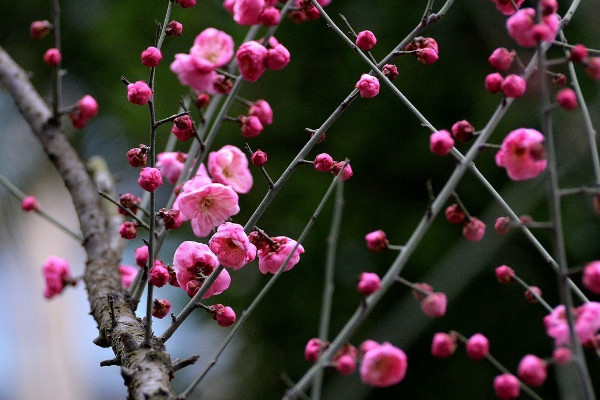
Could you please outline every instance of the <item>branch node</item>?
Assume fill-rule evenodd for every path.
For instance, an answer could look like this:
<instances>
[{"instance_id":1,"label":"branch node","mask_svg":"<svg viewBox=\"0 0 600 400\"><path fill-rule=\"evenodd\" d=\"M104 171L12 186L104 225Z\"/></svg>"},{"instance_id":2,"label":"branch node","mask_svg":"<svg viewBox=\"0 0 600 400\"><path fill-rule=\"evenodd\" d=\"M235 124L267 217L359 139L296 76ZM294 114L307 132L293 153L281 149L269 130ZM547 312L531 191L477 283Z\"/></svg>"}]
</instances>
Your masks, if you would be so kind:
<instances>
[{"instance_id":1,"label":"branch node","mask_svg":"<svg viewBox=\"0 0 600 400\"><path fill-rule=\"evenodd\" d=\"M177 371L188 366L192 365L198 360L200 356L197 354L193 354L193 355L187 358L182 360L178 359L175 359L172 363L172 367L173 371Z\"/></svg>"}]
</instances>

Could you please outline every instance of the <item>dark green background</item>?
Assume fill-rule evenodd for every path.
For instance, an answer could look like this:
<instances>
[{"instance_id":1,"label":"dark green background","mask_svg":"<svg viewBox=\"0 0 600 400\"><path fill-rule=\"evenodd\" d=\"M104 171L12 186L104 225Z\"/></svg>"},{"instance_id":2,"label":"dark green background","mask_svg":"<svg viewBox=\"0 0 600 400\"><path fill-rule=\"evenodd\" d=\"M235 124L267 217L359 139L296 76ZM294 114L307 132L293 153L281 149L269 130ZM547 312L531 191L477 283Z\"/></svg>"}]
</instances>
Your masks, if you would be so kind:
<instances>
[{"instance_id":1,"label":"dark green background","mask_svg":"<svg viewBox=\"0 0 600 400\"><path fill-rule=\"evenodd\" d=\"M555 275L519 232L500 237L493 230L493 222L503 213L479 183L467 173L457 190L470 212L489 225L484 240L476 245L463 239L458 228L441 219L435 222L402 274L411 281L426 280L449 296L448 314L435 321L422 314L407 288L399 286L389 293L351 340L357 346L367 338L394 343L408 354L409 369L404 382L390 388L373 390L361 383L357 373L346 378L327 371L323 398L338 399L422 398L467 399L494 398L490 383L497 372L489 363L468 361L461 346L450 360L433 359L428 352L434 331L458 330L467 336L480 331L490 338L493 354L513 372L523 354L550 356L553 342L545 335L541 318L546 314L541 307L525 303L520 287L497 285L493 272L496 265L510 264L524 280L541 287L549 304L558 303ZM336 159L350 158L355 176L345 184L345 204L338 252L331 332L337 332L360 302L354 283L362 270L384 274L396 254L370 254L364 245L364 234L382 228L394 244L405 243L427 207L426 179L432 179L434 191L439 191L454 168L454 161L428 152L428 132L384 86L378 97L354 102L327 133L327 140L310 153L328 152ZM73 102L88 92L100 103L100 113L83 131L69 133L71 141L85 158L98 154L106 158L120 178L118 191L138 191L135 172L127 165L124 154L129 148L148 141L148 109L128 104L120 75L132 81L148 79L148 70L139 63L139 53L154 42L155 20L163 20L167 1L79 1L63 1L63 61L68 74L65 78L65 103ZM237 399L276 399L286 390L278 375L285 373L295 382L310 365L302 358L306 340L317 335L326 245L332 207L330 202L313 228L300 263L280 280L248 322L236 344L237 353L226 351L227 367L209 376L204 384L223 389L228 397L220 397L213 388L205 398L232 398L226 388L234 387ZM269 153L268 171L275 180L309 137L304 128L318 128L346 96L367 67L320 19L297 25L286 19L275 36L291 51L292 63L280 72L268 72L255 84L244 83L241 95L250 100L265 98L274 109L274 122L257 138L249 140L251 146ZM456 120L466 119L481 130L502 98L485 92L482 80L493 71L486 59L496 47L515 48L526 63L533 51L517 48L504 29L505 18L489 0L457 1L444 19L425 32L438 41L441 56L436 65L424 66L411 56L399 57L397 86L437 129L449 129ZM210 26L229 32L239 47L247 29L236 25L217 1L201 1L191 9L174 8L173 17L185 25L182 37L165 39L164 58L156 74L156 100L159 119L176 112L180 96L186 93L168 67L175 53L188 51L196 34ZM342 12L357 31L371 29L379 40L372 53L379 60L408 34L420 20L424 6L423 1L335 1L325 10L335 17ZM32 81L42 94L50 98L50 70L40 61L51 40L35 41L27 37L31 20L52 18L49 1L33 1L4 3L0 19L0 43L32 76ZM297 237L329 184L330 177L307 166L299 169L258 224L270 234ZM581 114L557 111L555 119L563 187L593 184ZM600 227L588 196L565 199L564 214L570 265L577 266L598 258ZM540 221L547 220L545 174L531 181L513 183L493 162L493 151L483 151L476 164L519 214L530 214ZM538 79L535 75L524 98L517 100L491 138L497 144L511 130L521 127L540 128ZM253 264L233 274L232 288L216 301L231 305L240 314L268 279ZM584 0L566 33L569 40L600 48L599 9L594 1ZM243 225L266 191L266 183L254 169L255 184L251 194L240 196L241 211L233 220ZM207 317L199 313L183 329L188 331L185 347L172 357L183 357L198 351ZM577 68L596 126L599 108L598 86ZM234 124L227 124L215 141L214 150L227 143L242 147L245 141ZM162 255L168 263L179 241L195 239L188 225L170 237ZM199 370L198 365L178 374L173 385L181 391ZM539 393L547 399L560 397L553 374ZM183 292L169 291L177 312L187 299ZM588 357L596 385L600 366L597 358ZM166 143L169 127L162 127L158 139L159 148ZM552 246L548 232L535 232L549 250ZM142 244L139 240L127 249L125 261L131 262L133 249ZM113 367L113 385L122 385L117 369ZM234 117L246 111L239 103L230 113ZM104 399L102 393L90 393L90 399ZM212 354L211 349L200 356L206 362ZM459 144L458 149L466 152L468 145ZM569 6L561 3L561 14Z\"/></svg>"}]
</instances>

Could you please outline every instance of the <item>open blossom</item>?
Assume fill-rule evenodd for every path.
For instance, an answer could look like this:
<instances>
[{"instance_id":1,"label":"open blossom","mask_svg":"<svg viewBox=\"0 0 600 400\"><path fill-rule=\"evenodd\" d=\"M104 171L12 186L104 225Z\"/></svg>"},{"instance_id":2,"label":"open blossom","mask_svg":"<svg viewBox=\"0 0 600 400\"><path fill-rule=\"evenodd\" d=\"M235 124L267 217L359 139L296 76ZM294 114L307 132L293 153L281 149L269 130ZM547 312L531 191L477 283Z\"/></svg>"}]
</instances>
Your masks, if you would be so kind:
<instances>
[{"instance_id":1,"label":"open blossom","mask_svg":"<svg viewBox=\"0 0 600 400\"><path fill-rule=\"evenodd\" d=\"M62 292L62 291L71 278L71 274L68 262L67 260L54 256L50 256L42 266L42 272L46 281L46 285L44 293L44 297L48 299Z\"/></svg>"},{"instance_id":2,"label":"open blossom","mask_svg":"<svg viewBox=\"0 0 600 400\"><path fill-rule=\"evenodd\" d=\"M360 79L355 86L358 90L360 94L361 98L370 98L374 97L379 93L380 87L379 80L375 77L368 74L363 74Z\"/></svg>"},{"instance_id":3,"label":"open blossom","mask_svg":"<svg viewBox=\"0 0 600 400\"><path fill-rule=\"evenodd\" d=\"M212 177L213 182L228 185L238 193L248 193L253 185L253 179L250 171L248 167L248 161L246 156L243 151L236 147L231 145L227 145L215 152L209 152L208 171Z\"/></svg>"},{"instance_id":4,"label":"open blossom","mask_svg":"<svg viewBox=\"0 0 600 400\"><path fill-rule=\"evenodd\" d=\"M121 281L122 284L125 289L129 289L138 273L138 270L134 267L127 265L119 265L119 270Z\"/></svg>"},{"instance_id":5,"label":"open blossom","mask_svg":"<svg viewBox=\"0 0 600 400\"><path fill-rule=\"evenodd\" d=\"M515 9L511 1L509 0L493 0L496 5L496 8L500 11L505 15L511 15L515 13ZM514 2L516 5L519 9L524 0L517 0Z\"/></svg>"},{"instance_id":6,"label":"open blossom","mask_svg":"<svg viewBox=\"0 0 600 400\"><path fill-rule=\"evenodd\" d=\"M575 331L579 339L583 344L593 339L594 335L600 330L600 303L596 302L587 302L576 309L573 313L575 317ZM569 329L566 317L566 311L564 305L558 305L551 313L544 317L544 323L547 335L553 338L556 346L566 345L570 344Z\"/></svg>"},{"instance_id":7,"label":"open blossom","mask_svg":"<svg viewBox=\"0 0 600 400\"><path fill-rule=\"evenodd\" d=\"M360 372L361 378L364 383L377 387L387 387L399 383L405 377L407 369L407 358L405 353L400 349L386 342L378 346L370 348L363 356Z\"/></svg>"},{"instance_id":8,"label":"open blossom","mask_svg":"<svg viewBox=\"0 0 600 400\"><path fill-rule=\"evenodd\" d=\"M303 245L299 244L293 253L292 252L297 243L296 241L284 236L280 236L276 237L272 237L273 244L269 244L266 246L258 249L257 255L259 260L259 269L264 275L268 272L275 273L279 270L287 258L292 254L285 268L284 271L287 271L299 262L300 256L304 251Z\"/></svg>"},{"instance_id":9,"label":"open blossom","mask_svg":"<svg viewBox=\"0 0 600 400\"><path fill-rule=\"evenodd\" d=\"M261 44L255 41L248 41L239 47L236 53L236 60L237 60L240 72L245 79L251 82L256 82L267 69L267 60L268 50Z\"/></svg>"},{"instance_id":10,"label":"open blossom","mask_svg":"<svg viewBox=\"0 0 600 400\"><path fill-rule=\"evenodd\" d=\"M244 26L260 24L260 16L265 6L265 0L236 0L233 6L233 15L234 21L240 25L246 25Z\"/></svg>"},{"instance_id":11,"label":"open blossom","mask_svg":"<svg viewBox=\"0 0 600 400\"><path fill-rule=\"evenodd\" d=\"M206 244L190 241L185 241L175 251L173 264L179 286L185 290L191 298L197 293L205 279L211 274L218 265L218 259ZM211 296L220 294L230 286L231 279L227 271L223 269L213 284L204 295L203 298L207 298Z\"/></svg>"},{"instance_id":12,"label":"open blossom","mask_svg":"<svg viewBox=\"0 0 600 400\"><path fill-rule=\"evenodd\" d=\"M511 132L503 141L501 149L495 156L496 164L501 167L505 167L510 178L514 180L525 180L537 177L546 167L545 151L543 143L545 138L541 133L533 129L521 128Z\"/></svg>"},{"instance_id":13,"label":"open blossom","mask_svg":"<svg viewBox=\"0 0 600 400\"><path fill-rule=\"evenodd\" d=\"M217 183L203 185L198 189L180 194L178 198L178 206L184 220L190 220L194 234L199 237L204 237L208 235L213 228L218 226L225 222L227 218L238 213L240 209L238 205L238 195L231 187Z\"/></svg>"},{"instance_id":14,"label":"open blossom","mask_svg":"<svg viewBox=\"0 0 600 400\"><path fill-rule=\"evenodd\" d=\"M182 85L190 86L198 93L206 92L210 94L216 93L213 85L213 81L216 74L213 68L219 68L227 64L233 55L233 48L234 44L231 36L222 31L217 30L213 28L207 28L198 35L195 39L189 54L180 53L175 55L175 61L171 64L170 69L177 74L179 80Z\"/></svg>"},{"instance_id":15,"label":"open blossom","mask_svg":"<svg viewBox=\"0 0 600 400\"><path fill-rule=\"evenodd\" d=\"M156 166L160 171L161 175L168 180L169 183L174 184L176 183L184 167L184 163L187 157L186 153L178 152L162 152L157 155L157 159Z\"/></svg>"},{"instance_id":16,"label":"open blossom","mask_svg":"<svg viewBox=\"0 0 600 400\"><path fill-rule=\"evenodd\" d=\"M525 8L518 11L507 20L506 24L509 35L520 45L524 47L535 47L539 41L551 42L554 38L558 29L559 22L556 14L547 15L542 17L542 21L536 25L536 11L532 8Z\"/></svg>"},{"instance_id":17,"label":"open blossom","mask_svg":"<svg viewBox=\"0 0 600 400\"><path fill-rule=\"evenodd\" d=\"M239 269L254 259L256 255L256 249L255 245L249 242L248 238L241 225L227 222L218 227L217 232L213 235L208 244L210 248L217 257L220 264L235 270Z\"/></svg>"},{"instance_id":18,"label":"open blossom","mask_svg":"<svg viewBox=\"0 0 600 400\"><path fill-rule=\"evenodd\" d=\"M211 179L208 175L208 173L204 164L201 164L195 176L181 185L178 189L179 193L177 198L176 198L172 208L180 211L179 203L180 199L185 193L189 193L199 189L206 185L213 183ZM190 220L182 216L184 221Z\"/></svg>"}]
</instances>

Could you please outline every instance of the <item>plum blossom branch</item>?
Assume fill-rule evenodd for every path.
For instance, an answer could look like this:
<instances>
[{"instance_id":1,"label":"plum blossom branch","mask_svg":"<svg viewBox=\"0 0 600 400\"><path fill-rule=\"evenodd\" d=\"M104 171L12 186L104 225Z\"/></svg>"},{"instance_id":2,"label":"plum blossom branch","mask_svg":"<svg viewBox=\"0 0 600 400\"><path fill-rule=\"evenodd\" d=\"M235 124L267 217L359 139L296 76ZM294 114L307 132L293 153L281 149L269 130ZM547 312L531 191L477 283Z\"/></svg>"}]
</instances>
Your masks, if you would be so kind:
<instances>
[{"instance_id":1,"label":"plum blossom branch","mask_svg":"<svg viewBox=\"0 0 600 400\"><path fill-rule=\"evenodd\" d=\"M116 205L139 223L144 228L149 230L150 228L148 224L146 223L135 214L128 208L123 206L122 205L107 194L103 192L99 192L98 194L105 199L112 203Z\"/></svg>"}]
</instances>

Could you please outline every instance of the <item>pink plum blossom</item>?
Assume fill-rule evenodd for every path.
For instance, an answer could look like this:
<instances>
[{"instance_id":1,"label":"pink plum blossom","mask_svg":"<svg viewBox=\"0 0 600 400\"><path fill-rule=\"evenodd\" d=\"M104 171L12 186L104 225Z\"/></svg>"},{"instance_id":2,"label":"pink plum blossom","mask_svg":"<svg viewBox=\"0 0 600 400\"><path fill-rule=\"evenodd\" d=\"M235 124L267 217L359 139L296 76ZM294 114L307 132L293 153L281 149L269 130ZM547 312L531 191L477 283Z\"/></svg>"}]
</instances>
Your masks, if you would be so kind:
<instances>
[{"instance_id":1,"label":"pink plum blossom","mask_svg":"<svg viewBox=\"0 0 600 400\"><path fill-rule=\"evenodd\" d=\"M358 32L355 43L357 47L364 51L370 51L374 47L377 42L375 35L369 30Z\"/></svg>"},{"instance_id":2,"label":"pink plum blossom","mask_svg":"<svg viewBox=\"0 0 600 400\"><path fill-rule=\"evenodd\" d=\"M443 156L449 154L454 146L454 141L450 133L446 130L441 130L436 132L435 132L430 135L430 151L438 155Z\"/></svg>"},{"instance_id":3,"label":"pink plum blossom","mask_svg":"<svg viewBox=\"0 0 600 400\"><path fill-rule=\"evenodd\" d=\"M510 67L515 57L515 53L510 51L505 48L496 48L493 52L488 59L491 66L502 71L507 71Z\"/></svg>"},{"instance_id":4,"label":"pink plum blossom","mask_svg":"<svg viewBox=\"0 0 600 400\"><path fill-rule=\"evenodd\" d=\"M162 54L160 50L154 46L150 46L145 50L141 54L141 58L143 66L151 67L155 67L159 64L162 59Z\"/></svg>"},{"instance_id":5,"label":"pink plum blossom","mask_svg":"<svg viewBox=\"0 0 600 400\"><path fill-rule=\"evenodd\" d=\"M520 387L519 380L513 375L508 373L504 373L504 374L496 376L493 383L494 390L497 397L503 400L507 400L514 399L518 397L520 393Z\"/></svg>"},{"instance_id":6,"label":"pink plum blossom","mask_svg":"<svg viewBox=\"0 0 600 400\"><path fill-rule=\"evenodd\" d=\"M166 299L154 299L153 304L152 315L153 317L161 319L168 315L170 311L172 306L171 302Z\"/></svg>"},{"instance_id":7,"label":"pink plum blossom","mask_svg":"<svg viewBox=\"0 0 600 400\"><path fill-rule=\"evenodd\" d=\"M191 298L197 293L205 279L218 267L218 259L206 244L190 241L184 241L175 251L173 264L179 286L185 290ZM207 298L211 296L220 294L229 287L231 279L227 271L223 269L213 284L202 298Z\"/></svg>"},{"instance_id":8,"label":"pink plum blossom","mask_svg":"<svg viewBox=\"0 0 600 400\"><path fill-rule=\"evenodd\" d=\"M521 380L526 384L532 386L542 386L547 377L547 364L545 361L534 355L528 354L520 361L517 372Z\"/></svg>"},{"instance_id":9,"label":"pink plum blossom","mask_svg":"<svg viewBox=\"0 0 600 400\"><path fill-rule=\"evenodd\" d=\"M333 159L329 154L325 153L321 153L315 157L314 164L315 169L320 172L330 172L333 167L334 163L335 163Z\"/></svg>"},{"instance_id":10,"label":"pink plum blossom","mask_svg":"<svg viewBox=\"0 0 600 400\"><path fill-rule=\"evenodd\" d=\"M187 181L181 186L179 194L175 201L173 205L173 209L180 210L179 204L179 200L183 194L188 193L201 188L204 186L212 183L211 179L208 175L208 173L204 164L201 164L197 171L196 176ZM190 220L182 215L184 221Z\"/></svg>"},{"instance_id":11,"label":"pink plum blossom","mask_svg":"<svg viewBox=\"0 0 600 400\"><path fill-rule=\"evenodd\" d=\"M44 263L42 267L42 273L46 281L46 285L44 293L44 297L48 299L58 295L71 280L71 273L68 262L67 260L54 256L50 256Z\"/></svg>"},{"instance_id":12,"label":"pink plum blossom","mask_svg":"<svg viewBox=\"0 0 600 400\"><path fill-rule=\"evenodd\" d=\"M525 93L526 89L526 81L521 77L517 75L512 74L505 77L500 86L502 91L507 98L516 98L520 97Z\"/></svg>"},{"instance_id":13,"label":"pink plum blossom","mask_svg":"<svg viewBox=\"0 0 600 400\"><path fill-rule=\"evenodd\" d=\"M279 236L277 237L271 237L273 243L259 249L258 250L257 254L259 261L259 270L265 275L267 272L276 273L291 253L291 256L284 270L287 271L299 262L301 253L304 253L304 247L299 243L294 252L294 248L297 243L296 241L284 236Z\"/></svg>"},{"instance_id":14,"label":"pink plum blossom","mask_svg":"<svg viewBox=\"0 0 600 400\"><path fill-rule=\"evenodd\" d=\"M242 225L226 222L218 227L217 232L213 235L208 244L211 250L217 256L219 263L225 267L231 268L235 270L239 269L254 259L256 255L256 248L254 244L250 243Z\"/></svg>"},{"instance_id":15,"label":"pink plum blossom","mask_svg":"<svg viewBox=\"0 0 600 400\"><path fill-rule=\"evenodd\" d=\"M99 107L97 101L90 95L84 95L76 104L78 110L81 116L86 119L93 118L97 115Z\"/></svg>"},{"instance_id":16,"label":"pink plum blossom","mask_svg":"<svg viewBox=\"0 0 600 400\"><path fill-rule=\"evenodd\" d=\"M499 73L494 73L487 75L485 81L485 88L491 93L497 93L501 91L501 86L504 79Z\"/></svg>"},{"instance_id":17,"label":"pink plum blossom","mask_svg":"<svg viewBox=\"0 0 600 400\"><path fill-rule=\"evenodd\" d=\"M576 44L571 50L570 48L570 57L569 55L570 60L574 62L575 63L580 63L587 58L589 53L588 50L584 45L580 44Z\"/></svg>"},{"instance_id":18,"label":"pink plum blossom","mask_svg":"<svg viewBox=\"0 0 600 400\"><path fill-rule=\"evenodd\" d=\"M416 53L418 61L419 61L424 64L429 65L434 63L438 60L439 56L438 52L431 48L425 48L421 49L419 49Z\"/></svg>"},{"instance_id":19,"label":"pink plum blossom","mask_svg":"<svg viewBox=\"0 0 600 400\"><path fill-rule=\"evenodd\" d=\"M166 30L165 31L166 35L175 37L181 35L183 30L183 25L179 22L175 20L172 20L167 26Z\"/></svg>"},{"instance_id":20,"label":"pink plum blossom","mask_svg":"<svg viewBox=\"0 0 600 400\"><path fill-rule=\"evenodd\" d=\"M485 234L486 224L479 219L475 217L470 217L463 225L462 233L465 238L470 241L477 242L481 241Z\"/></svg>"},{"instance_id":21,"label":"pink plum blossom","mask_svg":"<svg viewBox=\"0 0 600 400\"><path fill-rule=\"evenodd\" d=\"M272 124L273 118L273 112L268 102L262 99L259 99L251 105L248 111L248 116L256 116L260 121L262 125L268 125Z\"/></svg>"},{"instance_id":22,"label":"pink plum blossom","mask_svg":"<svg viewBox=\"0 0 600 400\"><path fill-rule=\"evenodd\" d=\"M591 79L596 80L600 80L600 57L590 57L587 61L586 65L585 66L585 72L588 76Z\"/></svg>"},{"instance_id":23,"label":"pink plum blossom","mask_svg":"<svg viewBox=\"0 0 600 400\"><path fill-rule=\"evenodd\" d=\"M147 167L141 169L138 181L139 186L143 189L149 192L152 192L162 185L162 179L160 171L156 168Z\"/></svg>"},{"instance_id":24,"label":"pink plum blossom","mask_svg":"<svg viewBox=\"0 0 600 400\"><path fill-rule=\"evenodd\" d=\"M501 149L495 156L495 161L498 166L506 168L509 177L514 180L525 180L537 177L546 167L545 151L543 143L545 138L541 133L533 129L521 128L511 132L503 141Z\"/></svg>"},{"instance_id":25,"label":"pink plum blossom","mask_svg":"<svg viewBox=\"0 0 600 400\"><path fill-rule=\"evenodd\" d=\"M130 103L139 105L143 105L147 104L152 97L153 93L151 89L146 82L142 81L136 81L138 82L128 84L127 89L127 98Z\"/></svg>"},{"instance_id":26,"label":"pink plum blossom","mask_svg":"<svg viewBox=\"0 0 600 400\"><path fill-rule=\"evenodd\" d=\"M305 347L304 355L306 360L310 362L316 362L318 359L320 354L323 350L324 347L322 341L318 338L311 338L307 343Z\"/></svg>"},{"instance_id":27,"label":"pink plum blossom","mask_svg":"<svg viewBox=\"0 0 600 400\"><path fill-rule=\"evenodd\" d=\"M265 26L274 26L278 24L280 20L280 12L276 7L268 6L270 7L265 7L262 11L260 15L260 22Z\"/></svg>"},{"instance_id":28,"label":"pink plum blossom","mask_svg":"<svg viewBox=\"0 0 600 400\"><path fill-rule=\"evenodd\" d=\"M367 74L363 74L360 79L355 86L358 90L360 94L361 98L370 98L375 97L379 93L380 87L379 80L375 77L371 75Z\"/></svg>"},{"instance_id":29,"label":"pink plum blossom","mask_svg":"<svg viewBox=\"0 0 600 400\"><path fill-rule=\"evenodd\" d=\"M571 361L571 352L569 348L565 347L557 347L553 352L553 358L554 362L558 365L564 365Z\"/></svg>"},{"instance_id":30,"label":"pink plum blossom","mask_svg":"<svg viewBox=\"0 0 600 400\"><path fill-rule=\"evenodd\" d=\"M139 225L135 222L127 221L121 224L119 232L121 237L128 240L135 239L137 236Z\"/></svg>"},{"instance_id":31,"label":"pink plum blossom","mask_svg":"<svg viewBox=\"0 0 600 400\"><path fill-rule=\"evenodd\" d=\"M236 53L236 60L237 60L240 72L245 79L251 82L256 82L267 69L267 60L268 50L261 44L255 41L248 41L239 47Z\"/></svg>"},{"instance_id":32,"label":"pink plum blossom","mask_svg":"<svg viewBox=\"0 0 600 400\"><path fill-rule=\"evenodd\" d=\"M175 184L179 178L184 167L184 163L187 157L186 153L178 152L162 152L157 155L157 159L156 166L160 171L161 175L168 180L168 183Z\"/></svg>"},{"instance_id":33,"label":"pink plum blossom","mask_svg":"<svg viewBox=\"0 0 600 400\"><path fill-rule=\"evenodd\" d=\"M386 387L397 384L405 377L407 369L407 358L405 353L400 349L386 342L378 346L373 347L366 352L363 357L360 372L361 378L364 383L377 387Z\"/></svg>"},{"instance_id":34,"label":"pink plum blossom","mask_svg":"<svg viewBox=\"0 0 600 400\"><path fill-rule=\"evenodd\" d=\"M212 178L213 182L228 185L238 193L248 193L253 185L253 179L250 171L248 167L248 161L246 156L243 151L236 147L231 145L226 145L217 151L209 153L208 170Z\"/></svg>"},{"instance_id":35,"label":"pink plum blossom","mask_svg":"<svg viewBox=\"0 0 600 400\"><path fill-rule=\"evenodd\" d=\"M469 141L473 137L475 130L473 126L466 120L461 120L453 124L451 130L453 137L459 141L465 143Z\"/></svg>"},{"instance_id":36,"label":"pink plum blossom","mask_svg":"<svg viewBox=\"0 0 600 400\"><path fill-rule=\"evenodd\" d=\"M454 203L446 208L444 213L447 221L452 224L461 224L465 221L466 215L465 211L458 204Z\"/></svg>"},{"instance_id":37,"label":"pink plum blossom","mask_svg":"<svg viewBox=\"0 0 600 400\"><path fill-rule=\"evenodd\" d=\"M144 268L149 258L148 246L146 245L145 245L135 249L134 253L136 265L137 265L142 268Z\"/></svg>"},{"instance_id":38,"label":"pink plum blossom","mask_svg":"<svg viewBox=\"0 0 600 400\"><path fill-rule=\"evenodd\" d=\"M446 294L439 292L435 293L432 293L427 296L420 302L420 306L423 312L429 317L436 318L444 316L446 312L447 302Z\"/></svg>"},{"instance_id":39,"label":"pink plum blossom","mask_svg":"<svg viewBox=\"0 0 600 400\"><path fill-rule=\"evenodd\" d=\"M169 272L166 266L159 260L155 260L153 268L150 271L148 279L154 286L161 287L168 283L170 278Z\"/></svg>"},{"instance_id":40,"label":"pink plum blossom","mask_svg":"<svg viewBox=\"0 0 600 400\"><path fill-rule=\"evenodd\" d=\"M494 227L497 233L501 235L506 234L510 229L511 225L511 221L509 217L499 217L496 221L494 225Z\"/></svg>"},{"instance_id":41,"label":"pink plum blossom","mask_svg":"<svg viewBox=\"0 0 600 400\"><path fill-rule=\"evenodd\" d=\"M383 230L377 230L367 234L365 237L367 248L371 251L377 253L382 251L386 249L389 243L385 233Z\"/></svg>"},{"instance_id":42,"label":"pink plum blossom","mask_svg":"<svg viewBox=\"0 0 600 400\"><path fill-rule=\"evenodd\" d=\"M258 136L263 130L263 126L258 117L254 116L240 116L239 119L241 123L241 132L244 137L252 138Z\"/></svg>"},{"instance_id":43,"label":"pink plum blossom","mask_svg":"<svg viewBox=\"0 0 600 400\"><path fill-rule=\"evenodd\" d=\"M265 6L265 0L236 0L233 6L233 15L234 21L240 25L255 25L261 23L260 18L261 13Z\"/></svg>"},{"instance_id":44,"label":"pink plum blossom","mask_svg":"<svg viewBox=\"0 0 600 400\"><path fill-rule=\"evenodd\" d=\"M260 168L265 166L268 160L268 154L264 152L259 149L257 149L251 156L251 160L252 164Z\"/></svg>"},{"instance_id":45,"label":"pink plum blossom","mask_svg":"<svg viewBox=\"0 0 600 400\"><path fill-rule=\"evenodd\" d=\"M22 200L21 205L22 210L26 211L26 212L38 210L39 206L37 199L33 196L27 196Z\"/></svg>"},{"instance_id":46,"label":"pink plum blossom","mask_svg":"<svg viewBox=\"0 0 600 400\"><path fill-rule=\"evenodd\" d=\"M497 279L499 283L509 283L514 281L515 279L515 272L513 269L506 265L501 265L495 269L495 274Z\"/></svg>"},{"instance_id":47,"label":"pink plum blossom","mask_svg":"<svg viewBox=\"0 0 600 400\"><path fill-rule=\"evenodd\" d=\"M505 15L510 15L515 13L515 9L510 0L493 0L496 5L496 8L500 11ZM520 7L524 0L516 0L515 3L518 9Z\"/></svg>"},{"instance_id":48,"label":"pink plum blossom","mask_svg":"<svg viewBox=\"0 0 600 400\"><path fill-rule=\"evenodd\" d=\"M188 8L193 6L196 4L196 0L176 0L177 4L178 2L182 8Z\"/></svg>"},{"instance_id":49,"label":"pink plum blossom","mask_svg":"<svg viewBox=\"0 0 600 400\"><path fill-rule=\"evenodd\" d=\"M122 284L125 289L129 289L138 273L138 269L134 267L127 265L119 265L119 270L121 281Z\"/></svg>"},{"instance_id":50,"label":"pink plum blossom","mask_svg":"<svg viewBox=\"0 0 600 400\"><path fill-rule=\"evenodd\" d=\"M551 42L554 38L558 29L559 22L556 13L542 17L542 22L536 25L536 11L532 8L525 8L518 11L507 19L506 25L509 35L520 45L524 47L535 47L539 41Z\"/></svg>"},{"instance_id":51,"label":"pink plum blossom","mask_svg":"<svg viewBox=\"0 0 600 400\"><path fill-rule=\"evenodd\" d=\"M197 189L182 193L178 197L178 206L184 220L190 220L194 234L199 237L204 237L208 235L213 228L218 226L225 222L227 218L238 213L240 209L238 205L238 194L230 187L217 183L213 183L202 186Z\"/></svg>"},{"instance_id":52,"label":"pink plum blossom","mask_svg":"<svg viewBox=\"0 0 600 400\"><path fill-rule=\"evenodd\" d=\"M456 336L451 334L443 333L439 332L434 335L432 342L431 351L432 356L440 358L447 358L454 354L457 346L456 340Z\"/></svg>"},{"instance_id":53,"label":"pink plum blossom","mask_svg":"<svg viewBox=\"0 0 600 400\"><path fill-rule=\"evenodd\" d=\"M600 261L594 261L589 263L585 266L583 271L582 282L585 288L592 292L596 294L600 294Z\"/></svg>"},{"instance_id":54,"label":"pink plum blossom","mask_svg":"<svg viewBox=\"0 0 600 400\"><path fill-rule=\"evenodd\" d=\"M353 176L353 171L350 164L346 162L341 161L341 162L334 163L334 164L331 170L331 171L335 177L336 176L342 171L341 180L345 181L349 179Z\"/></svg>"},{"instance_id":55,"label":"pink plum blossom","mask_svg":"<svg viewBox=\"0 0 600 400\"><path fill-rule=\"evenodd\" d=\"M572 89L568 88L564 88L559 91L556 95L556 101L559 106L563 109L568 111L577 109L578 103L576 93Z\"/></svg>"},{"instance_id":56,"label":"pink plum blossom","mask_svg":"<svg viewBox=\"0 0 600 400\"><path fill-rule=\"evenodd\" d=\"M547 335L555 340L555 345L558 346L569 344L569 328L566 319L566 311L564 305L559 305L553 309L551 313L545 316L543 320Z\"/></svg>"},{"instance_id":57,"label":"pink plum blossom","mask_svg":"<svg viewBox=\"0 0 600 400\"><path fill-rule=\"evenodd\" d=\"M60 51L56 48L50 48L44 53L43 58L44 62L51 67L56 67L61 61L62 57Z\"/></svg>"},{"instance_id":58,"label":"pink plum blossom","mask_svg":"<svg viewBox=\"0 0 600 400\"><path fill-rule=\"evenodd\" d=\"M268 50L266 62L268 68L275 71L282 69L289 64L291 57L290 53L286 47L281 44L277 44Z\"/></svg>"},{"instance_id":59,"label":"pink plum blossom","mask_svg":"<svg viewBox=\"0 0 600 400\"><path fill-rule=\"evenodd\" d=\"M469 338L466 344L466 351L469 358L473 360L479 360L484 359L489 352L490 344L489 346L489 341L483 334L477 333Z\"/></svg>"},{"instance_id":60,"label":"pink plum blossom","mask_svg":"<svg viewBox=\"0 0 600 400\"><path fill-rule=\"evenodd\" d=\"M40 20L38 21L34 21L30 26L30 36L35 39L42 39L50 33L52 26L48 20Z\"/></svg>"},{"instance_id":61,"label":"pink plum blossom","mask_svg":"<svg viewBox=\"0 0 600 400\"><path fill-rule=\"evenodd\" d=\"M177 209L171 209L167 211L165 208L161 208L157 214L163 221L163 225L166 230L170 230L179 228L183 222L183 218L181 215L181 211Z\"/></svg>"},{"instance_id":62,"label":"pink plum blossom","mask_svg":"<svg viewBox=\"0 0 600 400\"><path fill-rule=\"evenodd\" d=\"M358 292L365 296L367 296L375 292L381 288L381 281L378 275L374 273L362 272L360 276L357 286Z\"/></svg>"},{"instance_id":63,"label":"pink plum blossom","mask_svg":"<svg viewBox=\"0 0 600 400\"><path fill-rule=\"evenodd\" d=\"M356 367L356 359L350 355L344 354L338 358L335 362L335 366L337 371L342 375L350 375L355 371Z\"/></svg>"},{"instance_id":64,"label":"pink plum blossom","mask_svg":"<svg viewBox=\"0 0 600 400\"><path fill-rule=\"evenodd\" d=\"M594 336L600 329L600 303L591 301L585 303L576 309L576 314L575 331L580 341L583 343L589 342L594 340Z\"/></svg>"},{"instance_id":65,"label":"pink plum blossom","mask_svg":"<svg viewBox=\"0 0 600 400\"><path fill-rule=\"evenodd\" d=\"M231 326L236 321L236 315L234 311L231 307L220 304L216 304L213 306L211 306L211 315L217 322L219 326L226 327Z\"/></svg>"}]
</instances>

